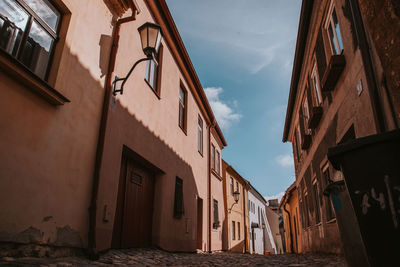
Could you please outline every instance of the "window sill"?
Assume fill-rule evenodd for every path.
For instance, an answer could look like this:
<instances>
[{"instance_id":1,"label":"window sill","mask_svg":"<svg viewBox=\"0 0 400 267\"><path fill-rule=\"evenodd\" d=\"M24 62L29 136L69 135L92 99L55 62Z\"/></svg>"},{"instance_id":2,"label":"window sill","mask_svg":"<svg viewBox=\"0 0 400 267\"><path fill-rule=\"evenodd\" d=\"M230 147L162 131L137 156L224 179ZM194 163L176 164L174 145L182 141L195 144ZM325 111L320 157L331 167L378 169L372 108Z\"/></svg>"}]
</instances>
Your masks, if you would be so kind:
<instances>
[{"instance_id":1,"label":"window sill","mask_svg":"<svg viewBox=\"0 0 400 267\"><path fill-rule=\"evenodd\" d=\"M221 178L220 174L218 174L213 168L211 172L212 172L212 175L213 173L215 177L216 176L221 182L222 180L222 176Z\"/></svg>"},{"instance_id":2,"label":"window sill","mask_svg":"<svg viewBox=\"0 0 400 267\"><path fill-rule=\"evenodd\" d=\"M159 100L161 99L159 92L154 89L146 79L144 79L145 83L149 86L150 90L154 93Z\"/></svg>"},{"instance_id":3,"label":"window sill","mask_svg":"<svg viewBox=\"0 0 400 267\"><path fill-rule=\"evenodd\" d=\"M18 82L25 84L26 88L30 90L44 98L48 103L55 105L62 105L71 101L64 96L53 88L46 82L40 78L20 62L16 59L1 49L0 50L0 68L10 75Z\"/></svg>"},{"instance_id":4,"label":"window sill","mask_svg":"<svg viewBox=\"0 0 400 267\"><path fill-rule=\"evenodd\" d=\"M336 222L336 218L334 218L326 222L326 224L331 224Z\"/></svg>"},{"instance_id":5,"label":"window sill","mask_svg":"<svg viewBox=\"0 0 400 267\"><path fill-rule=\"evenodd\" d=\"M343 71L346 64L345 56L343 54L339 55L332 55L330 59L329 63L321 81L322 85L322 91L325 92L334 90L335 86L341 75Z\"/></svg>"}]
</instances>

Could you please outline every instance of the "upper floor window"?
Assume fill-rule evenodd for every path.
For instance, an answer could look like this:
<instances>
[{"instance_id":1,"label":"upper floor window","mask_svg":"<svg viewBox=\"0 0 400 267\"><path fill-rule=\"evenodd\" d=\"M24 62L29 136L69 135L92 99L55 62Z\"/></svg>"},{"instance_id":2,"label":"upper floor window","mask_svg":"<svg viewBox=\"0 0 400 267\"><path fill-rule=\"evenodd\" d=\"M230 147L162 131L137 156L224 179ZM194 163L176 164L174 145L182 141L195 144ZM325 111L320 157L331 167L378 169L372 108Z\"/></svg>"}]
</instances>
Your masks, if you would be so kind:
<instances>
[{"instance_id":1,"label":"upper floor window","mask_svg":"<svg viewBox=\"0 0 400 267\"><path fill-rule=\"evenodd\" d=\"M299 153L300 155L302 150L301 146L301 142L302 142L301 138L300 125L297 125L296 130L296 135L297 139L296 141L297 145L297 149Z\"/></svg>"},{"instance_id":2,"label":"upper floor window","mask_svg":"<svg viewBox=\"0 0 400 267\"><path fill-rule=\"evenodd\" d=\"M232 176L230 179L230 192L233 197L234 188L234 184Z\"/></svg>"},{"instance_id":3,"label":"upper floor window","mask_svg":"<svg viewBox=\"0 0 400 267\"><path fill-rule=\"evenodd\" d=\"M198 121L198 151L199 151L202 156L203 154L203 121L200 116L199 114Z\"/></svg>"},{"instance_id":4,"label":"upper floor window","mask_svg":"<svg viewBox=\"0 0 400 267\"><path fill-rule=\"evenodd\" d=\"M236 191L239 192L239 184L237 180L236 183Z\"/></svg>"},{"instance_id":5,"label":"upper floor window","mask_svg":"<svg viewBox=\"0 0 400 267\"><path fill-rule=\"evenodd\" d=\"M314 93L317 106L321 105L322 103L322 98L320 86L318 73L317 69L317 65L315 64L313 68L313 70L311 76L312 84Z\"/></svg>"},{"instance_id":6,"label":"upper floor window","mask_svg":"<svg viewBox=\"0 0 400 267\"><path fill-rule=\"evenodd\" d=\"M219 175L220 173L220 155L219 151L216 151L216 159L215 157L216 162L215 163L216 167L216 171Z\"/></svg>"},{"instance_id":7,"label":"upper floor window","mask_svg":"<svg viewBox=\"0 0 400 267\"><path fill-rule=\"evenodd\" d=\"M60 12L46 0L0 0L0 48L21 62L33 72L42 79L46 79L47 72L51 56L53 52L56 39L57 39L57 31L61 16Z\"/></svg>"},{"instance_id":8,"label":"upper floor window","mask_svg":"<svg viewBox=\"0 0 400 267\"><path fill-rule=\"evenodd\" d=\"M212 169L215 169L215 147L212 143L211 145L211 165Z\"/></svg>"},{"instance_id":9,"label":"upper floor window","mask_svg":"<svg viewBox=\"0 0 400 267\"><path fill-rule=\"evenodd\" d=\"M308 125L308 121L310 117L309 106L308 107L307 91L304 96L302 106L303 110L303 114L305 122L305 125Z\"/></svg>"},{"instance_id":10,"label":"upper floor window","mask_svg":"<svg viewBox=\"0 0 400 267\"><path fill-rule=\"evenodd\" d=\"M181 129L185 132L186 132L186 121L187 103L187 93L181 84L179 92L179 125Z\"/></svg>"},{"instance_id":11,"label":"upper floor window","mask_svg":"<svg viewBox=\"0 0 400 267\"><path fill-rule=\"evenodd\" d=\"M149 60L146 61L145 78L146 81L155 93L158 95L160 94L161 69L161 65L163 48L161 44L158 52L154 57L153 59Z\"/></svg>"},{"instance_id":12,"label":"upper floor window","mask_svg":"<svg viewBox=\"0 0 400 267\"><path fill-rule=\"evenodd\" d=\"M332 52L337 55L341 54L343 50L343 45L341 33L340 28L338 21L337 14L335 8L333 8L328 19L326 27L327 27L328 36L330 41Z\"/></svg>"}]
</instances>

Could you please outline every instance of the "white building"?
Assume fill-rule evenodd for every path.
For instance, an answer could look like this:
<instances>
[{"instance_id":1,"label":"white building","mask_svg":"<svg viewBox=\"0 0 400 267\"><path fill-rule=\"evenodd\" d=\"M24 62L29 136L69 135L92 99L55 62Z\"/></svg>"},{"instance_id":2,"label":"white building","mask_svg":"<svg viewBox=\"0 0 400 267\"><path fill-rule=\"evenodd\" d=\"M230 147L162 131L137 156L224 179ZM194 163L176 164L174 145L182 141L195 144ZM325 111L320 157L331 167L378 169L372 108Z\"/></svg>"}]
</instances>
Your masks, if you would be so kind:
<instances>
[{"instance_id":1,"label":"white building","mask_svg":"<svg viewBox=\"0 0 400 267\"><path fill-rule=\"evenodd\" d=\"M265 209L266 201L250 183L250 188L248 192L249 218L249 224L248 228L249 236L250 249L250 253L263 254L267 251L275 255L277 251L272 232L270 226L266 217Z\"/></svg>"}]
</instances>

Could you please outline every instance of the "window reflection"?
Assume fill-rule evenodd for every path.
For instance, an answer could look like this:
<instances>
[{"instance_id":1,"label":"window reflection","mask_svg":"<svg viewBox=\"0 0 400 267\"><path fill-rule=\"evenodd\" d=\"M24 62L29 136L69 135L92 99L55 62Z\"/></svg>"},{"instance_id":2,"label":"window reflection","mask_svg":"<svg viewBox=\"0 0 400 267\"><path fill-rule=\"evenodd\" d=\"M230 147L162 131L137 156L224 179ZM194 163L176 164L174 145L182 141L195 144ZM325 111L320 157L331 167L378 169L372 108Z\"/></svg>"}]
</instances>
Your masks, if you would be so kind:
<instances>
[{"instance_id":1,"label":"window reflection","mask_svg":"<svg viewBox=\"0 0 400 267\"><path fill-rule=\"evenodd\" d=\"M4 49L7 52L15 56L23 35L23 32L27 24L29 17L27 13L16 3L12 0L0 0L0 47Z\"/></svg>"},{"instance_id":2,"label":"window reflection","mask_svg":"<svg viewBox=\"0 0 400 267\"><path fill-rule=\"evenodd\" d=\"M50 49L52 45L53 41L50 35L41 28L35 20L32 24L31 30L22 52L21 61L27 66L36 74L44 80L46 74L47 66L50 56Z\"/></svg>"},{"instance_id":3,"label":"window reflection","mask_svg":"<svg viewBox=\"0 0 400 267\"><path fill-rule=\"evenodd\" d=\"M56 10L43 0L24 0L33 11L42 19L55 31L58 23L58 19L60 15L58 11Z\"/></svg>"},{"instance_id":4,"label":"window reflection","mask_svg":"<svg viewBox=\"0 0 400 267\"><path fill-rule=\"evenodd\" d=\"M42 79L45 79L46 74L56 35L56 28L59 22L60 14L47 0L0 0L0 49L10 54L21 62Z\"/></svg>"}]
</instances>

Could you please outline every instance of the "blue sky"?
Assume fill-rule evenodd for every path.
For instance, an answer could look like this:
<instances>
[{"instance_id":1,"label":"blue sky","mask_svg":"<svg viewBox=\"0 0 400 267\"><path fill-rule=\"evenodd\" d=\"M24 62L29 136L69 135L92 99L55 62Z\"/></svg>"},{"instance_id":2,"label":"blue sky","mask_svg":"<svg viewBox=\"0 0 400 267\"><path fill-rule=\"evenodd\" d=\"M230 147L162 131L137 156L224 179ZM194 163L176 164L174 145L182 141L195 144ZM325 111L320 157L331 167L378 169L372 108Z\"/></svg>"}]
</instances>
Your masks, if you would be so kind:
<instances>
[{"instance_id":1,"label":"blue sky","mask_svg":"<svg viewBox=\"0 0 400 267\"><path fill-rule=\"evenodd\" d=\"M291 145L282 143L282 136L287 104L301 4L301 0L184 0L167 0L168 5L204 89L228 144L221 156L266 197L282 194L294 180L294 171Z\"/></svg>"}]
</instances>

